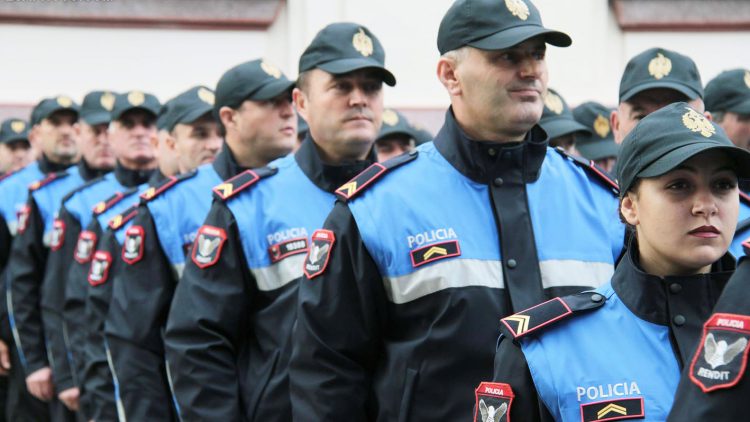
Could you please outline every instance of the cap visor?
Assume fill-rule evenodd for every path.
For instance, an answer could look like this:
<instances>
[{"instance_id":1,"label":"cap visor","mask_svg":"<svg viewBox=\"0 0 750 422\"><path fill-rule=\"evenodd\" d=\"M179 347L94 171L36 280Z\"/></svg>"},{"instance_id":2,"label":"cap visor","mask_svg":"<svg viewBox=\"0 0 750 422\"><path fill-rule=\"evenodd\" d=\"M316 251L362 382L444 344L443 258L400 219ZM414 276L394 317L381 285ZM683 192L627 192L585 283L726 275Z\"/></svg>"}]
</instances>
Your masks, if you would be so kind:
<instances>
[{"instance_id":1,"label":"cap visor","mask_svg":"<svg viewBox=\"0 0 750 422\"><path fill-rule=\"evenodd\" d=\"M646 90L658 88L665 88L675 90L687 96L688 100L692 100L701 97L701 94L695 90L685 85L670 81L654 81L637 85L624 93L620 98L620 102L626 101L628 100L637 94Z\"/></svg>"},{"instance_id":2,"label":"cap visor","mask_svg":"<svg viewBox=\"0 0 750 422\"><path fill-rule=\"evenodd\" d=\"M285 92L290 91L294 86L296 82L283 79L275 80L261 87L247 97L247 99L257 101L263 101L272 99L280 95Z\"/></svg>"},{"instance_id":3,"label":"cap visor","mask_svg":"<svg viewBox=\"0 0 750 422\"><path fill-rule=\"evenodd\" d=\"M733 146L710 144L702 142L688 144L673 150L662 156L656 161L642 170L637 176L639 178L660 176L669 172L691 158L701 153L714 150L725 151L729 157L735 161L737 174L738 178L746 178L750 177L750 151Z\"/></svg>"},{"instance_id":4,"label":"cap visor","mask_svg":"<svg viewBox=\"0 0 750 422\"><path fill-rule=\"evenodd\" d=\"M750 98L734 106L728 108L728 111L739 114L746 115L750 115Z\"/></svg>"},{"instance_id":5,"label":"cap visor","mask_svg":"<svg viewBox=\"0 0 750 422\"><path fill-rule=\"evenodd\" d=\"M24 133L20 134L15 134L5 138L0 141L0 143L4 144L8 144L21 141L29 142L27 133Z\"/></svg>"},{"instance_id":6,"label":"cap visor","mask_svg":"<svg viewBox=\"0 0 750 422\"><path fill-rule=\"evenodd\" d=\"M153 114L155 116L159 115L160 108L154 108L146 106L138 106L134 107L129 107L112 114L112 120L118 120L126 113L132 110L140 109Z\"/></svg>"},{"instance_id":7,"label":"cap visor","mask_svg":"<svg viewBox=\"0 0 750 422\"><path fill-rule=\"evenodd\" d=\"M592 132L586 127L573 120L562 118L551 118L553 119L539 121L539 125L547 132L549 138L551 139L577 132L584 132L589 135Z\"/></svg>"},{"instance_id":8,"label":"cap visor","mask_svg":"<svg viewBox=\"0 0 750 422\"><path fill-rule=\"evenodd\" d=\"M577 142L575 146L576 148L583 157L590 160L598 160L610 157L616 157L618 154L618 146L613 139L607 139L603 140L598 140L586 142Z\"/></svg>"},{"instance_id":9,"label":"cap visor","mask_svg":"<svg viewBox=\"0 0 750 422\"><path fill-rule=\"evenodd\" d=\"M211 113L213 109L212 105L206 104L203 106L190 111L185 116L180 118L176 123L185 124L189 124L194 122L203 116Z\"/></svg>"},{"instance_id":10,"label":"cap visor","mask_svg":"<svg viewBox=\"0 0 750 422\"><path fill-rule=\"evenodd\" d=\"M504 30L468 44L473 47L486 50L497 50L511 47L538 35L544 35L545 42L552 45L560 47L569 47L572 43L572 39L566 34L558 31L550 30L538 25L523 25Z\"/></svg>"},{"instance_id":11,"label":"cap visor","mask_svg":"<svg viewBox=\"0 0 750 422\"><path fill-rule=\"evenodd\" d=\"M396 80L394 75L375 60L364 58L351 58L349 59L344 59L336 60L319 65L317 67L332 74L338 75L347 73L362 69L371 68L377 69L381 72L385 83L390 86L395 86Z\"/></svg>"},{"instance_id":12,"label":"cap visor","mask_svg":"<svg viewBox=\"0 0 750 422\"><path fill-rule=\"evenodd\" d=\"M81 114L79 118L89 125L93 126L108 123L111 121L111 114L106 112L95 112L93 113Z\"/></svg>"},{"instance_id":13,"label":"cap visor","mask_svg":"<svg viewBox=\"0 0 750 422\"><path fill-rule=\"evenodd\" d=\"M396 135L401 135L405 136L409 138L413 138L413 135L405 130L397 127L392 129L388 130L381 131L381 132L376 140L376 142L389 137Z\"/></svg>"}]
</instances>

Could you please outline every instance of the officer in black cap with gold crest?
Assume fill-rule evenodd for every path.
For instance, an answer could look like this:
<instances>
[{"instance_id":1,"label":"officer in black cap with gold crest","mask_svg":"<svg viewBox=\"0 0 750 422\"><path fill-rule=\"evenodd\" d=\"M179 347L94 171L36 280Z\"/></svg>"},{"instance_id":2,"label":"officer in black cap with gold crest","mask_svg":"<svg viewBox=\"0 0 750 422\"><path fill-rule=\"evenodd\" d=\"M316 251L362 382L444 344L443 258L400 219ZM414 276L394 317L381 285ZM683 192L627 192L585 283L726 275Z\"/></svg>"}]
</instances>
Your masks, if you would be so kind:
<instances>
[{"instance_id":1,"label":"officer in black cap with gold crest","mask_svg":"<svg viewBox=\"0 0 750 422\"><path fill-rule=\"evenodd\" d=\"M548 148L547 134L537 125L542 113L548 77L545 59L546 45L569 46L572 40L565 34L545 28L533 3L521 0L458 0L445 14L438 33L438 76L451 98L451 107L446 113L445 124L432 142L421 145L413 152L376 164L337 190L340 199L314 238L304 265L306 279L301 280L291 377L295 421L364 420L462 421L471 418L473 392L492 364L498 318L548 298L601 285L613 273L615 260L622 248L624 229L615 217L616 199L607 181L558 150Z\"/></svg>"},{"instance_id":2,"label":"officer in black cap with gold crest","mask_svg":"<svg viewBox=\"0 0 750 422\"><path fill-rule=\"evenodd\" d=\"M547 92L544 97L544 102L545 106L539 124L545 131L549 138L549 146L555 148L560 147L567 153L571 155L578 155L576 146L579 138L589 135L590 131L587 127L582 125L575 120L567 103L555 90L548 88Z\"/></svg>"},{"instance_id":3,"label":"officer in black cap with gold crest","mask_svg":"<svg viewBox=\"0 0 750 422\"><path fill-rule=\"evenodd\" d=\"M0 181L2 181L8 174L21 169L33 160L32 152L28 137L29 133L28 123L22 119L13 118L3 121L0 127Z\"/></svg>"},{"instance_id":4,"label":"officer in black cap with gold crest","mask_svg":"<svg viewBox=\"0 0 750 422\"><path fill-rule=\"evenodd\" d=\"M741 68L729 70L723 72L707 83L705 87L705 97L706 109L712 114L713 118L725 131L730 139L741 148L750 149L750 70Z\"/></svg>"},{"instance_id":5,"label":"officer in black cap with gold crest","mask_svg":"<svg viewBox=\"0 0 750 422\"><path fill-rule=\"evenodd\" d=\"M577 106L573 111L574 118L581 124L589 128L590 132L588 136L582 136L577 139L576 145L576 149L583 158L590 160L607 172L613 172L618 150L618 144L615 143L613 133L611 129L609 117L612 110L596 102L590 101Z\"/></svg>"}]
</instances>

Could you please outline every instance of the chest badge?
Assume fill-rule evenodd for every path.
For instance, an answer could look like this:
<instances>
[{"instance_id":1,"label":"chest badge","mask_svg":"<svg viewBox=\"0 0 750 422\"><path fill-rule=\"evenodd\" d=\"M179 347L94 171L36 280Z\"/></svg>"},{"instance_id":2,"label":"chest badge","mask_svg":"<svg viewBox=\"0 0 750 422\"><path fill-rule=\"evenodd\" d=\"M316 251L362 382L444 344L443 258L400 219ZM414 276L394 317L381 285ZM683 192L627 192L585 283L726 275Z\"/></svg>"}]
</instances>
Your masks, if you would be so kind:
<instances>
[{"instance_id":1,"label":"chest badge","mask_svg":"<svg viewBox=\"0 0 750 422\"><path fill-rule=\"evenodd\" d=\"M329 230L321 229L315 231L312 236L312 244L308 251L303 270L310 280L323 273L328 265L331 251L335 242L335 236L333 232Z\"/></svg>"},{"instance_id":2,"label":"chest badge","mask_svg":"<svg viewBox=\"0 0 750 422\"><path fill-rule=\"evenodd\" d=\"M411 251L410 255L413 267L418 267L425 264L442 259L443 259L462 255L458 241L457 240L445 242L428 245Z\"/></svg>"},{"instance_id":3,"label":"chest badge","mask_svg":"<svg viewBox=\"0 0 750 422\"><path fill-rule=\"evenodd\" d=\"M580 408L581 412L581 422L598 422L633 419L642 419L645 417L644 406L644 401L641 396L636 398L627 398L611 400L581 404Z\"/></svg>"},{"instance_id":4,"label":"chest badge","mask_svg":"<svg viewBox=\"0 0 750 422\"><path fill-rule=\"evenodd\" d=\"M690 369L690 380L707 393L722 388L731 388L739 382L746 369L749 351L748 342L750 338L750 317L741 315L716 313L704 324L703 333L698 350L693 358Z\"/></svg>"},{"instance_id":5,"label":"chest badge","mask_svg":"<svg viewBox=\"0 0 750 422\"><path fill-rule=\"evenodd\" d=\"M144 251L144 238L145 234L142 226L137 225L131 227L126 230L122 251L122 258L125 263L132 265L136 263L142 259Z\"/></svg>"},{"instance_id":6,"label":"chest badge","mask_svg":"<svg viewBox=\"0 0 750 422\"><path fill-rule=\"evenodd\" d=\"M511 388L508 384L500 383L482 382L475 391L475 403L474 422L510 422L510 411L512 402L514 398L514 394Z\"/></svg>"},{"instance_id":7,"label":"chest badge","mask_svg":"<svg viewBox=\"0 0 750 422\"><path fill-rule=\"evenodd\" d=\"M306 253L308 248L307 238L296 238L272 245L268 250L270 259L273 264L274 264L289 256Z\"/></svg>"},{"instance_id":8,"label":"chest badge","mask_svg":"<svg viewBox=\"0 0 750 422\"><path fill-rule=\"evenodd\" d=\"M92 260L88 278L89 283L93 286L97 286L106 282L112 262L112 258L110 253L106 251L96 251Z\"/></svg>"},{"instance_id":9,"label":"chest badge","mask_svg":"<svg viewBox=\"0 0 750 422\"><path fill-rule=\"evenodd\" d=\"M94 248L96 244L97 237L95 233L91 231L85 230L80 233L76 246L76 249L74 254L74 258L79 264L84 264L90 261L93 254Z\"/></svg>"},{"instance_id":10,"label":"chest badge","mask_svg":"<svg viewBox=\"0 0 750 422\"><path fill-rule=\"evenodd\" d=\"M193 261L199 268L203 269L215 265L220 256L224 244L227 238L225 230L217 227L205 225L200 228L193 247L191 256Z\"/></svg>"}]
</instances>

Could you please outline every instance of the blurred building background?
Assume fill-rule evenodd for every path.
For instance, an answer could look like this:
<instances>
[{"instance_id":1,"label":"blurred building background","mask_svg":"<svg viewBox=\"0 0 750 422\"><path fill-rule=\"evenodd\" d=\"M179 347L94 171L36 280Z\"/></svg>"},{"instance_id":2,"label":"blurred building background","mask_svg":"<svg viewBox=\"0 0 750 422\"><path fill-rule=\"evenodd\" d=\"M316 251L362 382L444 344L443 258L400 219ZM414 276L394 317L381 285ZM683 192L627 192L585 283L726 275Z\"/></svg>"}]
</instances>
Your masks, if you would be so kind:
<instances>
[{"instance_id":1,"label":"blurred building background","mask_svg":"<svg viewBox=\"0 0 750 422\"><path fill-rule=\"evenodd\" d=\"M0 119L11 116L26 117L34 103L43 97L64 94L80 99L86 92L97 89L123 90L138 89L154 93L164 100L198 83L213 87L222 73L232 65L261 56L277 64L290 77L296 77L298 56L320 28L334 21L353 21L369 27L385 45L388 66L399 79L396 88L386 88L386 105L404 112L407 117L434 132L440 127L449 98L435 76L437 57L436 37L439 21L453 0L28 0L3 0L0 4ZM574 40L572 48L549 48L550 85L563 95L572 106L591 99L610 105L616 104L620 75L629 57L656 45L692 56L701 71L704 83L724 69L740 67L750 68L750 0L535 0L546 26L567 32Z\"/></svg>"}]
</instances>

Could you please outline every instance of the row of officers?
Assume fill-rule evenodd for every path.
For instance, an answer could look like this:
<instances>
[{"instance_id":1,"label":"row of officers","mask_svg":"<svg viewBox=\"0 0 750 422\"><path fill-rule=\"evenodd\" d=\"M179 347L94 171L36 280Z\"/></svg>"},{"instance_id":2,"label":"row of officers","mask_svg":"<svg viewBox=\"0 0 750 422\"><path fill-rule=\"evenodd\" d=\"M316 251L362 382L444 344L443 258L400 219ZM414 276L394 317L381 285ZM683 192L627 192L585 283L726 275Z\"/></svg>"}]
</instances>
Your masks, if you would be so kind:
<instances>
[{"instance_id":1,"label":"row of officers","mask_svg":"<svg viewBox=\"0 0 750 422\"><path fill-rule=\"evenodd\" d=\"M745 255L742 242L750 236L750 202L738 186L750 173L750 152L731 143L727 131L707 117L703 85L690 58L658 47L631 58L622 77L618 109L590 111L590 124L575 123L564 101L547 88L546 47L571 45L569 35L543 27L538 9L527 0L457 0L446 13L439 28L437 76L452 100L442 128L433 140L409 149L419 131L403 124L403 116L383 109L383 84L396 85L378 38L363 25L336 22L322 29L300 57L296 82L266 60L252 60L229 69L212 89L196 86L162 105L151 93L90 92L79 106L67 97L46 98L32 110L30 136L41 157L0 181L0 246L7 321L3 321L0 367L10 373L6 413L8 420L157 421L465 421L743 420L750 331L747 258L735 270L735 258ZM616 179L592 162L549 145L571 127L604 141L611 132L617 141ZM742 122L750 112L750 72L732 71L721 75L720 120ZM406 137L406 152L378 163L373 145L388 130ZM10 121L0 136L24 130ZM297 112L308 127L299 141ZM556 116L540 124L545 109Z\"/></svg>"}]
</instances>

